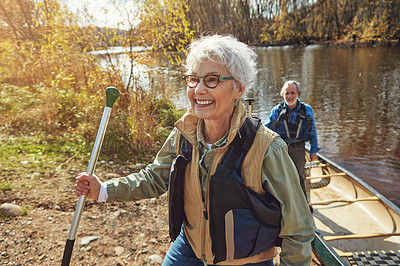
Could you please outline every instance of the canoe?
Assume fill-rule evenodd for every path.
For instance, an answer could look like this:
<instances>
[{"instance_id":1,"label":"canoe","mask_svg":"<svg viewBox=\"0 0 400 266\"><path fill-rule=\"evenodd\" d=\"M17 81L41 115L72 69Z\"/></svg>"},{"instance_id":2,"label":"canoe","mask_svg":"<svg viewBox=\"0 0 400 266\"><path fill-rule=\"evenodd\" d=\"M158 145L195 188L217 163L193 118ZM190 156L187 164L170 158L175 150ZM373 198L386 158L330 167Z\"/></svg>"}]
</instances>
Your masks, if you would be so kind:
<instances>
[{"instance_id":1,"label":"canoe","mask_svg":"<svg viewBox=\"0 0 400 266\"><path fill-rule=\"evenodd\" d=\"M314 254L323 265L400 265L400 208L394 204L358 177L320 154L318 163L311 163L307 152L306 177L306 187L309 204L313 209L313 217L316 228L316 237L312 244Z\"/></svg>"}]
</instances>

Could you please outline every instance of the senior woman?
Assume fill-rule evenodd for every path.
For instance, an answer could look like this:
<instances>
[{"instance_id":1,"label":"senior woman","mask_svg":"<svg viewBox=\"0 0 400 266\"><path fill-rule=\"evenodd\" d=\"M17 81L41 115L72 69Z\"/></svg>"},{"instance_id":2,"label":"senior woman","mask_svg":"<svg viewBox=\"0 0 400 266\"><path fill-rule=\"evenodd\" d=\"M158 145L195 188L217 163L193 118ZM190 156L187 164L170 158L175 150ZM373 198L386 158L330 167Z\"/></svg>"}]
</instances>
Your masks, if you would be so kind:
<instances>
[{"instance_id":1,"label":"senior woman","mask_svg":"<svg viewBox=\"0 0 400 266\"><path fill-rule=\"evenodd\" d=\"M171 236L173 241L165 257L163 265L273 265L273 259L280 250L276 247L261 248L256 250L247 244L243 247L251 251L241 252L240 243L226 231L226 240L215 236L220 233L210 229L213 222L209 216L211 203L218 207L219 202L213 202L210 198L210 180L216 172L217 166L228 151L236 136L241 137L240 130L246 119L246 111L240 99L247 88L251 87L256 77L256 53L245 44L230 36L213 35L203 37L193 42L189 47L185 66L187 70L184 79L187 85L187 94L191 107L185 115L175 123L175 127L152 163L138 173L119 178L115 178L103 183L95 176L90 176L84 173L77 175L75 187L76 193L100 201L116 201L137 200L159 196L169 190L170 208L170 233L173 226L179 226L177 234ZM241 178L245 186L262 195L268 192L279 202L281 213L279 237L281 241L280 265L310 265L312 252L310 244L314 237L313 225L311 215L299 183L296 169L287 152L287 147L283 140L275 133L262 125L257 129L254 140L243 162L241 170ZM172 169L183 167L183 180L180 194L172 189L170 173ZM192 160L182 167L175 160L183 153L182 144L184 138L191 148L189 153ZM182 202L183 217L177 225L173 222L177 212L175 207L177 202ZM231 254L218 254L215 248L216 242L221 242L224 250L230 250ZM245 225L240 232L245 239L249 234ZM262 242L268 241L268 235L250 241Z\"/></svg>"}]
</instances>

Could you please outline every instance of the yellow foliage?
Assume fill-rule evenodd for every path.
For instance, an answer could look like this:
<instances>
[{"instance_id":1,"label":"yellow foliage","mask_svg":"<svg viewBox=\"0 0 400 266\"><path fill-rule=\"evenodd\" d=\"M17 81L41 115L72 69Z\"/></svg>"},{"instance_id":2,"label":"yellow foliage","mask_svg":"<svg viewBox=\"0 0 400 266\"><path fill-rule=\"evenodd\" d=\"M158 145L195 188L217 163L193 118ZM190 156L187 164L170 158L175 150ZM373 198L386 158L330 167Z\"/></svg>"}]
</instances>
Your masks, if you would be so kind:
<instances>
[{"instance_id":1,"label":"yellow foliage","mask_svg":"<svg viewBox=\"0 0 400 266\"><path fill-rule=\"evenodd\" d=\"M114 64L105 69L98 66L95 56L89 52L99 48L106 48L110 45L123 45L133 48L136 32L132 29L128 31L126 40L116 29L100 29L94 26L79 27L75 17L59 4L58 0L0 0L0 87L6 83L19 86L9 89L10 93L21 93L28 95L29 102L21 108L5 108L0 121L0 129L6 128L14 133L42 131L54 133L73 132L85 137L88 144L94 140L105 102L105 88L112 86L117 87L122 93L114 106L118 111L110 123L107 136L111 141L102 148L111 153L122 152L127 155L155 148L153 143L157 140L158 128L173 124L175 112L164 114L163 110L174 110L173 106L165 99L160 99L138 88L134 91L131 87L123 83L122 75ZM129 51L129 58L133 61L147 62L148 58L142 59L135 53ZM0 108L4 100L0 98ZM4 106L9 106L5 99ZM174 40L173 44L181 43Z\"/></svg>"},{"instance_id":2,"label":"yellow foliage","mask_svg":"<svg viewBox=\"0 0 400 266\"><path fill-rule=\"evenodd\" d=\"M144 11L141 18L143 22L140 26L144 34L147 41L152 44L153 49L159 50L170 51L184 52L186 45L190 43L193 33L190 28L190 23L187 17L188 6L186 1L176 0L166 0L162 1L154 0L149 0L144 3ZM172 61L176 60L171 57Z\"/></svg>"},{"instance_id":3,"label":"yellow foliage","mask_svg":"<svg viewBox=\"0 0 400 266\"><path fill-rule=\"evenodd\" d=\"M400 33L399 27L400 23L400 18L398 10L400 10L400 0L372 0L366 1L340 0L312 1L297 1L286 0L282 1L278 1L278 7L275 14L266 22L260 34L261 42L272 43L292 42L296 43L307 42L311 40L320 41L345 41L368 42L398 40Z\"/></svg>"}]
</instances>

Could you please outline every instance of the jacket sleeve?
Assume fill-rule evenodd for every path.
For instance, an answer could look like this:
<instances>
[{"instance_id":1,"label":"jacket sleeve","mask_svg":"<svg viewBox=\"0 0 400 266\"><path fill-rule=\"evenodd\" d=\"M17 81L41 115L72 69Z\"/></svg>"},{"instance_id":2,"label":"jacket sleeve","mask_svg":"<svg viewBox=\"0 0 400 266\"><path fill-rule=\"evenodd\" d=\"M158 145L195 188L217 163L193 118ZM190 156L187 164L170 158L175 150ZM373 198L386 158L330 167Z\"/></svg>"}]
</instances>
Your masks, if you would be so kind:
<instances>
[{"instance_id":1,"label":"jacket sleeve","mask_svg":"<svg viewBox=\"0 0 400 266\"><path fill-rule=\"evenodd\" d=\"M265 126L272 130L274 130L274 125L278 117L278 109L279 105L276 105L271 111L267 119L267 123L266 121Z\"/></svg>"},{"instance_id":2,"label":"jacket sleeve","mask_svg":"<svg viewBox=\"0 0 400 266\"><path fill-rule=\"evenodd\" d=\"M307 119L309 119L312 123L312 127L310 136L309 140L310 146L310 152L311 154L315 154L317 153L319 149L318 145L317 132L313 110L311 107L306 105L306 109Z\"/></svg>"},{"instance_id":3,"label":"jacket sleeve","mask_svg":"<svg viewBox=\"0 0 400 266\"><path fill-rule=\"evenodd\" d=\"M314 238L314 225L310 211L300 185L297 171L287 152L287 147L281 138L276 138L266 152L264 159L261 178L265 189L267 190L280 202L282 215L280 237L283 239L282 244L280 258L280 265L310 265L312 258L311 242Z\"/></svg>"},{"instance_id":4,"label":"jacket sleeve","mask_svg":"<svg viewBox=\"0 0 400 266\"><path fill-rule=\"evenodd\" d=\"M178 130L174 128L151 164L147 165L147 167L138 173L134 173L124 177L118 178L114 178L106 182L108 197L107 202L118 201L140 200L141 199L156 197L161 195L168 190L169 173L171 164L176 155L175 146L178 137Z\"/></svg>"}]
</instances>

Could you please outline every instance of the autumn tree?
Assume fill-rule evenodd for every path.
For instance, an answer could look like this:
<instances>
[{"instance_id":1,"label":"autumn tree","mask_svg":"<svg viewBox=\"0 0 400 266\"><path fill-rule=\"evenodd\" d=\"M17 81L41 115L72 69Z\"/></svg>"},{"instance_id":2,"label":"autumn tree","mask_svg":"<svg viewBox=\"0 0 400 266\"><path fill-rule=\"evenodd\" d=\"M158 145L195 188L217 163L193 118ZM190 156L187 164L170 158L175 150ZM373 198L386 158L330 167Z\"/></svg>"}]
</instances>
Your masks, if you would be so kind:
<instances>
[{"instance_id":1,"label":"autumn tree","mask_svg":"<svg viewBox=\"0 0 400 266\"><path fill-rule=\"evenodd\" d=\"M143 10L141 18L142 22L139 26L141 34L143 35L146 43L150 44L153 49L158 50L183 52L192 39L193 32L191 29L190 22L188 18L188 6L186 1L176 0L166 0L162 1L154 0L149 0L144 3ZM172 56L171 59L176 62L180 63L180 57L176 56Z\"/></svg>"},{"instance_id":2,"label":"autumn tree","mask_svg":"<svg viewBox=\"0 0 400 266\"><path fill-rule=\"evenodd\" d=\"M154 143L166 136L160 133L163 126L171 126L176 119L174 109L169 100L148 92L147 88L134 87L134 82L123 83L123 74L115 63L100 67L98 60L99 56L92 52L100 48L104 50L116 45L127 47L126 53L131 59L132 64L143 63L131 48L136 46L134 25L128 29L101 28L97 25L84 25L78 16L71 13L57 0L5 0L0 2L0 86L4 83L15 85L12 93L34 95L32 102L26 109L11 113L3 112L0 127L7 123L7 129L13 133L32 132L44 132L52 134L70 132L82 137L88 145L93 141L104 104L105 88L111 86L117 87L122 93L116 104L118 112L111 122L107 142L113 144L102 146L107 153L116 153L127 156L154 149Z\"/></svg>"},{"instance_id":3,"label":"autumn tree","mask_svg":"<svg viewBox=\"0 0 400 266\"><path fill-rule=\"evenodd\" d=\"M328 41L340 42L344 41L367 42L387 42L391 40L399 40L400 32L400 0L371 0L367 1L353 0L323 0L313 1L281 0L272 2L276 2L276 6L280 6L275 11L271 18L265 25L260 35L261 40L264 44L301 43Z\"/></svg>"}]
</instances>

